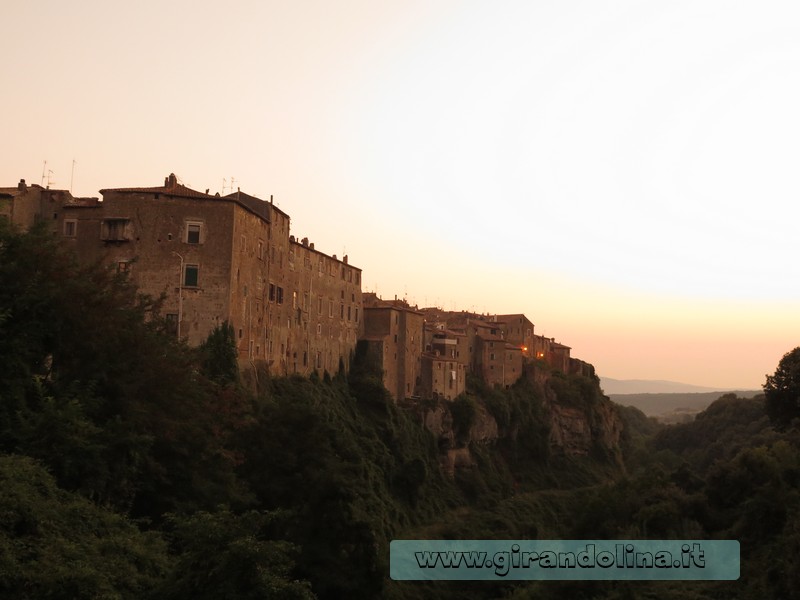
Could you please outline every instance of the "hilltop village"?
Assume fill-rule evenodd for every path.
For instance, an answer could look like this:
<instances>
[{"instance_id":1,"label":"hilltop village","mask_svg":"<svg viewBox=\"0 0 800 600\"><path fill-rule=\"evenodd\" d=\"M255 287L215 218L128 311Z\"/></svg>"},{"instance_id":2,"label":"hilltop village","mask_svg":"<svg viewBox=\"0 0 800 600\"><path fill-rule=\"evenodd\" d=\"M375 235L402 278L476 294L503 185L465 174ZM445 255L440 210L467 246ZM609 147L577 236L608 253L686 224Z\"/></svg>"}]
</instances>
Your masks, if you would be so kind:
<instances>
[{"instance_id":1,"label":"hilltop village","mask_svg":"<svg viewBox=\"0 0 800 600\"><path fill-rule=\"evenodd\" d=\"M16 187L0 188L0 216L24 230L43 219L84 262L102 262L128 275L141 291L154 297L165 296L162 310L175 335L195 346L201 344L213 329L226 321L232 325L241 369L262 368L275 375L330 373L348 367L359 343L382 367L384 384L396 401L412 398L454 399L465 390L468 371L478 375L489 385L508 387L520 378L525 364L538 359L563 372L594 376L593 366L570 356L570 347L536 334L533 322L523 314L488 315L413 306L401 299L385 300L361 290L362 270L350 263L348 256L327 255L306 238L298 239L290 233L290 217L272 202L238 191L225 195L197 191L182 185L174 174L168 175L161 186L100 189L101 197L74 197L69 191L50 189L21 180Z\"/></svg>"}]
</instances>

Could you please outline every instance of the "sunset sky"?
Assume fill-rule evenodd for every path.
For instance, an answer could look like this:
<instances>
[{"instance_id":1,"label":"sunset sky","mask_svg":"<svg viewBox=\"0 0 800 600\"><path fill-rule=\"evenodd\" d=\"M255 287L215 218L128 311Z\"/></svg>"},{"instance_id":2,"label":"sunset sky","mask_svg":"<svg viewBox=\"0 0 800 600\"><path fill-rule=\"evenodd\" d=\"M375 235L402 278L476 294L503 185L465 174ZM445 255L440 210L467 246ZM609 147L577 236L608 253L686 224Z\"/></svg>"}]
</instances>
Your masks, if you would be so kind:
<instances>
[{"instance_id":1,"label":"sunset sky","mask_svg":"<svg viewBox=\"0 0 800 600\"><path fill-rule=\"evenodd\" d=\"M139 2L5 0L0 6L0 56L2 151L0 186L41 182L45 159L52 187L95 196L102 187L158 186L171 171L193 189L230 192L231 177L242 191L276 201L292 218L292 232L363 269L363 288L386 297L405 297L412 303L493 313L525 312L540 333L573 347L573 355L595 364L599 375L621 379L666 379L725 389L759 388L785 352L800 344L800 4L788 1L577 1L473 2L461 0L212 1Z\"/></svg>"}]
</instances>

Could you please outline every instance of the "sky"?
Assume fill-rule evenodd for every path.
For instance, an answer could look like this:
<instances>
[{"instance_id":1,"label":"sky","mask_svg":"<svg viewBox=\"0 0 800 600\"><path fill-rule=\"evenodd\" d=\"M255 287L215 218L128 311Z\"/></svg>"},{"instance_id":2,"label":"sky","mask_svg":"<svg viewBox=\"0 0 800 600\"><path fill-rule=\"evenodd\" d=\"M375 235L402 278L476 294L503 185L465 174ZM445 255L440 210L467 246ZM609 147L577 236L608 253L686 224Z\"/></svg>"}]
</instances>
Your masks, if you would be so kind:
<instances>
[{"instance_id":1,"label":"sky","mask_svg":"<svg viewBox=\"0 0 800 600\"><path fill-rule=\"evenodd\" d=\"M292 232L363 269L363 288L387 298L404 297L414 304L491 313L526 313L538 332L572 347L572 354L595 365L599 375L619 379L663 379L726 389L758 389L784 354L800 344L800 283L796 248L800 218L800 4L788 1L542 1L396 0L188 1L155 2L5 0L0 6L4 31L0 39L0 123L4 139L0 153L0 186L14 186L20 178L93 197L103 188L160 185L170 171L191 188L229 193L234 188L274 201L292 217Z\"/></svg>"}]
</instances>

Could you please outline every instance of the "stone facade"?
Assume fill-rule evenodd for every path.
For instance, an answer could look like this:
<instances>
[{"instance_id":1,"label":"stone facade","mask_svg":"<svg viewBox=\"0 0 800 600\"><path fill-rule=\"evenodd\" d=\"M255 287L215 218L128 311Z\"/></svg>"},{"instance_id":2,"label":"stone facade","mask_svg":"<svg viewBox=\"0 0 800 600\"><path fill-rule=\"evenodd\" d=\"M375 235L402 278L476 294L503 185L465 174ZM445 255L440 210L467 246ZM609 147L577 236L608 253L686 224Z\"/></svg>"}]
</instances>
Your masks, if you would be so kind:
<instances>
[{"instance_id":1,"label":"stone facade","mask_svg":"<svg viewBox=\"0 0 800 600\"><path fill-rule=\"evenodd\" d=\"M420 310L399 299L387 301L361 291L361 270L351 265L347 256L324 255L306 237L298 241L290 232L290 216L272 203L239 191L223 196L191 190L170 174L162 186L107 189L101 190L102 198L75 198L66 190L52 190L20 181L16 187L0 188L0 216L25 230L42 219L86 262L102 262L128 275L142 292L163 300L162 312L177 333L191 345L200 345L213 328L225 321L232 324L241 368L261 366L277 375L321 373L348 369L359 339L383 371L384 384L396 401L414 397L453 399L465 391L467 372L472 372L494 386L507 387L518 381L527 360L544 360L552 369L594 377L594 367L570 356L571 348L535 333L534 323L523 314L488 315L429 308Z\"/></svg>"},{"instance_id":2,"label":"stone facade","mask_svg":"<svg viewBox=\"0 0 800 600\"><path fill-rule=\"evenodd\" d=\"M364 331L363 336L368 348L368 354L382 368L384 384L395 400L400 400L420 394L421 377L421 360L423 349L424 314L411 307L404 300L385 301L370 293L364 295Z\"/></svg>"},{"instance_id":3,"label":"stone facade","mask_svg":"<svg viewBox=\"0 0 800 600\"><path fill-rule=\"evenodd\" d=\"M0 188L0 217L13 224L23 230L27 230L39 221L47 222L54 233L62 232L66 235L71 236L75 234L72 223L67 223L68 230L63 230L64 224L62 212L62 207L75 204L96 202L97 198L75 198L69 191L45 188L37 184L27 185L23 178L16 186Z\"/></svg>"},{"instance_id":4,"label":"stone facade","mask_svg":"<svg viewBox=\"0 0 800 600\"><path fill-rule=\"evenodd\" d=\"M506 341L520 348L523 357L530 358L533 354L534 324L523 314L510 314L508 315L497 315L496 319L500 326Z\"/></svg>"},{"instance_id":5,"label":"stone facade","mask_svg":"<svg viewBox=\"0 0 800 600\"><path fill-rule=\"evenodd\" d=\"M225 196L211 195L186 188L171 174L161 187L102 189L103 199L64 199L55 215L56 228L82 261L100 261L128 274L143 293L163 298L162 311L177 333L191 345L200 345L214 327L227 320L233 327L241 367L262 365L274 374L335 372L341 366L348 368L361 329L361 270L341 261L292 240L289 216L270 202L239 192ZM328 311L323 319L313 307L336 300L337 312Z\"/></svg>"}]
</instances>

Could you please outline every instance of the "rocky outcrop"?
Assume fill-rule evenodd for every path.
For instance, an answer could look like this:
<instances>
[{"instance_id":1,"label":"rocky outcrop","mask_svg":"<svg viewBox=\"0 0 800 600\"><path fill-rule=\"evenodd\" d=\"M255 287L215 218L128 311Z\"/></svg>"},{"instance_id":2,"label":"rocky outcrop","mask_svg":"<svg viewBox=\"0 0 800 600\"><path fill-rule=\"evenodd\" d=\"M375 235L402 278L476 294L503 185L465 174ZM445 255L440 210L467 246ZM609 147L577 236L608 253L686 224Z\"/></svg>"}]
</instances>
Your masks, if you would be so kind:
<instances>
[{"instance_id":1,"label":"rocky outcrop","mask_svg":"<svg viewBox=\"0 0 800 600\"><path fill-rule=\"evenodd\" d=\"M619 446L623 424L612 402L603 396L596 380L584 378L581 382L579 395L572 391L561 398L550 383L552 375L548 370L530 367L525 375L531 385L531 402L541 403L540 417L544 423L550 452L576 456L595 456L620 461L620 450ZM502 429L480 398L473 396L474 403L470 413L468 432L460 431L454 420L451 402L417 402L407 407L415 411L425 427L437 437L440 450L440 463L443 470L451 475L456 469L473 467L475 463L469 449L470 444L491 444L503 437L515 438L520 434L515 422ZM559 386L574 385L575 379L562 379Z\"/></svg>"},{"instance_id":2,"label":"rocky outcrop","mask_svg":"<svg viewBox=\"0 0 800 600\"><path fill-rule=\"evenodd\" d=\"M549 416L550 434L549 439L551 450L569 455L587 455L594 451L600 451L606 455L611 456L618 454L623 425L622 421L610 400L604 399L597 401L585 408L580 408L559 404L557 396L551 392L545 395L552 398L545 402L546 411Z\"/></svg>"}]
</instances>

